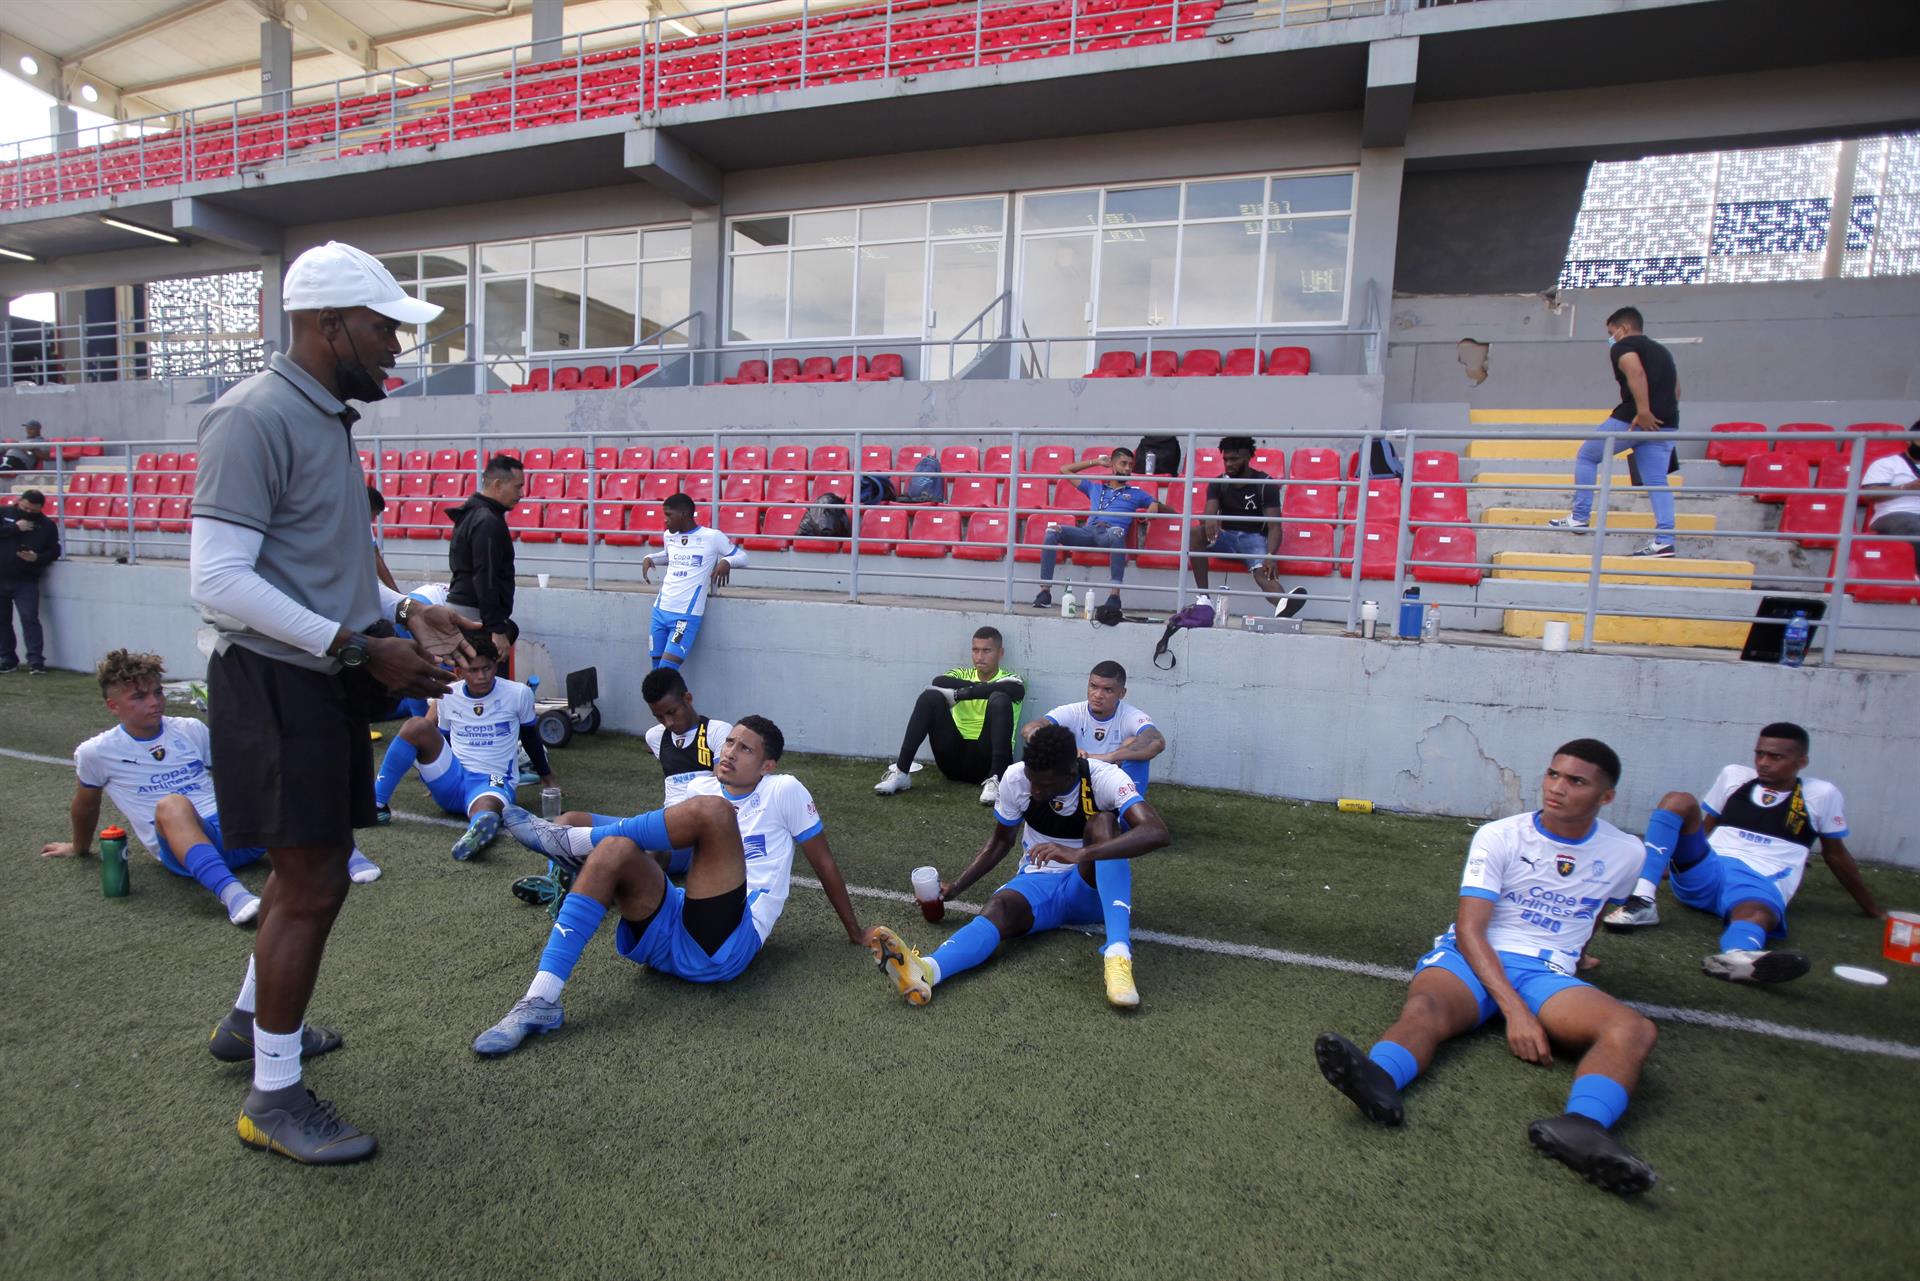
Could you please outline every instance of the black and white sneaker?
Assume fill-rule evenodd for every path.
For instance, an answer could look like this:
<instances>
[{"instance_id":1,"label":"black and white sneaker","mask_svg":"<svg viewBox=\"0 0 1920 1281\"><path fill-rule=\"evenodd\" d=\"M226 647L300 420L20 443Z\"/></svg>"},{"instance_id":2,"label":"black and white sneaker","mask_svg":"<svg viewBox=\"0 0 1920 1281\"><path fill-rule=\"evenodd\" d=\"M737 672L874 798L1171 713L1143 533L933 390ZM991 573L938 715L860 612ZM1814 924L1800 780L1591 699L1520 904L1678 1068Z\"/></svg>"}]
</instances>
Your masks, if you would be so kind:
<instances>
[{"instance_id":1,"label":"black and white sneaker","mask_svg":"<svg viewBox=\"0 0 1920 1281\"><path fill-rule=\"evenodd\" d=\"M1606 912L1602 918L1602 924L1611 931L1622 932L1657 925L1660 920L1654 900L1638 896L1631 896L1623 903Z\"/></svg>"},{"instance_id":2,"label":"black and white sneaker","mask_svg":"<svg viewBox=\"0 0 1920 1281\"><path fill-rule=\"evenodd\" d=\"M20 663L16 660L0 663L0 675L12 674L20 669Z\"/></svg>"},{"instance_id":3,"label":"black and white sneaker","mask_svg":"<svg viewBox=\"0 0 1920 1281\"><path fill-rule=\"evenodd\" d=\"M1652 540L1629 554L1634 558L1673 558L1676 554L1675 545L1671 542L1661 542L1657 540Z\"/></svg>"},{"instance_id":4,"label":"black and white sneaker","mask_svg":"<svg viewBox=\"0 0 1920 1281\"><path fill-rule=\"evenodd\" d=\"M1763 951L1734 949L1703 958L1702 968L1706 974L1729 981L1768 984L1787 982L1802 977L1811 970L1811 962L1805 953L1789 949Z\"/></svg>"},{"instance_id":5,"label":"black and white sneaker","mask_svg":"<svg viewBox=\"0 0 1920 1281\"><path fill-rule=\"evenodd\" d=\"M1650 1165L1616 1141L1606 1129L1592 1119L1572 1113L1533 1122L1528 1128L1529 1143L1539 1152L1556 1160L1604 1190L1620 1196L1638 1195L1652 1188L1659 1178Z\"/></svg>"},{"instance_id":6,"label":"black and white sneaker","mask_svg":"<svg viewBox=\"0 0 1920 1281\"><path fill-rule=\"evenodd\" d=\"M1308 593L1305 586L1292 588L1275 607L1275 618L1292 618L1306 606Z\"/></svg>"},{"instance_id":7,"label":"black and white sneaker","mask_svg":"<svg viewBox=\"0 0 1920 1281\"><path fill-rule=\"evenodd\" d=\"M1329 1032L1317 1037L1314 1046L1315 1060L1326 1080L1354 1103L1368 1119L1380 1125L1397 1126L1403 1123L1404 1113L1399 1092L1390 1074L1342 1036Z\"/></svg>"}]
</instances>

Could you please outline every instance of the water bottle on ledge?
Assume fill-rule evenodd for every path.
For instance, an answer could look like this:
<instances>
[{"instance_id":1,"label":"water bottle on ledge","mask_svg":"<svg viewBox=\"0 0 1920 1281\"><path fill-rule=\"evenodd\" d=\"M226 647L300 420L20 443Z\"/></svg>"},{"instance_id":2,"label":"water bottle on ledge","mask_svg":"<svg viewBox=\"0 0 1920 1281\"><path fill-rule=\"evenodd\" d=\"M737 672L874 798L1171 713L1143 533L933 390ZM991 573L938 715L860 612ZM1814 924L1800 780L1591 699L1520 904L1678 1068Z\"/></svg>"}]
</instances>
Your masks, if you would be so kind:
<instances>
[{"instance_id":1,"label":"water bottle on ledge","mask_svg":"<svg viewBox=\"0 0 1920 1281\"><path fill-rule=\"evenodd\" d=\"M1785 627L1782 640L1780 665L1797 668L1802 666L1809 642L1810 628L1805 611L1796 611L1792 619Z\"/></svg>"},{"instance_id":2,"label":"water bottle on ledge","mask_svg":"<svg viewBox=\"0 0 1920 1281\"><path fill-rule=\"evenodd\" d=\"M1440 618L1440 607L1436 602L1427 606L1421 630L1421 641L1437 641L1439 632Z\"/></svg>"}]
</instances>

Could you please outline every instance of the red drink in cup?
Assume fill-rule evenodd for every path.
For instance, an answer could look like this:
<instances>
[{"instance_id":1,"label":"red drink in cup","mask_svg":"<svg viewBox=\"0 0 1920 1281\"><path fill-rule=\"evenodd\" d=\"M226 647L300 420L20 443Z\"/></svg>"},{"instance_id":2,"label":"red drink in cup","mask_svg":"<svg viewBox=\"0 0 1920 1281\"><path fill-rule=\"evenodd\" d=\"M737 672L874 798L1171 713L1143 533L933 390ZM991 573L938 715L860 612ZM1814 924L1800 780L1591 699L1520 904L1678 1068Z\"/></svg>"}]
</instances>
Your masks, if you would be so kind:
<instances>
[{"instance_id":1,"label":"red drink in cup","mask_svg":"<svg viewBox=\"0 0 1920 1281\"><path fill-rule=\"evenodd\" d=\"M914 869L912 873L913 892L924 917L929 923L937 923L944 919L945 908L941 893L939 876L936 868L928 865Z\"/></svg>"}]
</instances>

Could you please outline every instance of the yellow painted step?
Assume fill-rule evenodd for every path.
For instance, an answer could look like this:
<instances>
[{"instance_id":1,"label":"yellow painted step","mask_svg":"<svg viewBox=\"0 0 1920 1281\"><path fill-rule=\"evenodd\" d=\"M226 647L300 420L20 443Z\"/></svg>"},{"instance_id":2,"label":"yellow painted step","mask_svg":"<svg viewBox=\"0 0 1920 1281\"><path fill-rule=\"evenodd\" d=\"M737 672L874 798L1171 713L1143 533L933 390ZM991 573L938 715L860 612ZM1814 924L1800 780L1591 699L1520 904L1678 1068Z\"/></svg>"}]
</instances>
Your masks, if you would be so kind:
<instances>
[{"instance_id":1,"label":"yellow painted step","mask_svg":"<svg viewBox=\"0 0 1920 1281\"><path fill-rule=\"evenodd\" d=\"M1645 558L1626 556L1602 556L1601 561L1602 583L1706 588L1726 590L1748 588L1755 568L1752 562L1701 558ZM1557 582L1586 582L1592 563L1591 555L1522 551L1502 551L1493 555L1494 578Z\"/></svg>"},{"instance_id":2,"label":"yellow painted step","mask_svg":"<svg viewBox=\"0 0 1920 1281\"><path fill-rule=\"evenodd\" d=\"M1567 441L1493 438L1476 440L1469 443L1465 457L1476 460L1572 460L1583 442L1571 440Z\"/></svg>"},{"instance_id":3,"label":"yellow painted step","mask_svg":"<svg viewBox=\"0 0 1920 1281\"><path fill-rule=\"evenodd\" d=\"M1550 520L1569 515L1568 509L1496 507L1487 509L1479 518L1483 523L1520 526L1543 526ZM1608 531L1645 531L1654 529L1654 519L1650 511L1611 510L1608 515ZM1709 533L1717 529L1717 518L1709 514L1680 513L1676 515L1676 532Z\"/></svg>"},{"instance_id":4,"label":"yellow painted step","mask_svg":"<svg viewBox=\"0 0 1920 1281\"><path fill-rule=\"evenodd\" d=\"M1470 409L1470 423L1475 425L1568 426L1596 426L1609 416L1611 410L1575 409Z\"/></svg>"},{"instance_id":5,"label":"yellow painted step","mask_svg":"<svg viewBox=\"0 0 1920 1281\"><path fill-rule=\"evenodd\" d=\"M1604 615L1596 615L1595 643L1684 646L1738 650L1743 647L1750 624ZM1507 636L1540 638L1547 620L1568 622L1573 641L1578 642L1584 634L1584 615L1508 609L1504 614L1503 631Z\"/></svg>"},{"instance_id":6,"label":"yellow painted step","mask_svg":"<svg viewBox=\"0 0 1920 1281\"><path fill-rule=\"evenodd\" d=\"M1574 478L1570 473L1528 472L1478 472L1470 478L1474 483L1485 486L1525 487L1546 485L1570 489L1574 484ZM1618 467L1614 474L1613 490L1617 491L1632 489L1630 473L1625 467ZM1681 473L1672 473L1667 477L1670 488L1681 488L1685 484Z\"/></svg>"}]
</instances>

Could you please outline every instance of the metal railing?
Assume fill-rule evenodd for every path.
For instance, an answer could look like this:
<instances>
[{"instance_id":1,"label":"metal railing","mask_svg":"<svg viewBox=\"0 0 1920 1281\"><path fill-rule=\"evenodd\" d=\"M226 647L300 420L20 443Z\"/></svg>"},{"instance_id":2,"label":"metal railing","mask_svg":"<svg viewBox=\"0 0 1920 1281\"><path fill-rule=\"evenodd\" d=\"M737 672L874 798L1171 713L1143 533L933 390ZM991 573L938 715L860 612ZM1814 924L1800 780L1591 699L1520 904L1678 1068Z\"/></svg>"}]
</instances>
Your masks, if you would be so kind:
<instances>
[{"instance_id":1,"label":"metal railing","mask_svg":"<svg viewBox=\"0 0 1920 1281\"><path fill-rule=\"evenodd\" d=\"M16 383L90 382L253 373L265 359L261 334L217 329L212 307L203 307L194 326L191 312L173 314L168 322L157 324L151 320L123 319L52 324L14 318L10 326L4 370L0 372L0 386Z\"/></svg>"},{"instance_id":2,"label":"metal railing","mask_svg":"<svg viewBox=\"0 0 1920 1281\"><path fill-rule=\"evenodd\" d=\"M1006 0L952 0L921 8L915 0L854 5L747 0L436 60L11 143L0 148L0 209L28 208L201 182L603 117L644 116L711 101L885 77L913 78L934 72L1412 11L1418 0L1283 0L1278 6L1237 0L1178 0L1095 13L1089 0L1059 0L1040 6Z\"/></svg>"},{"instance_id":3,"label":"metal railing","mask_svg":"<svg viewBox=\"0 0 1920 1281\"><path fill-rule=\"evenodd\" d=\"M1758 511L1755 494L1839 505L1818 530L1682 528L1679 538L1737 547L1763 565L1712 559L1683 563L1605 555L1605 539L1629 489L1615 483L1610 459L1589 487L1595 503L1590 531L1565 531L1471 514L1470 494L1569 497L1566 482L1463 479L1460 445L1499 434L1428 431L1278 431L1268 428L1266 465L1288 474L1245 483L1277 493L1280 511L1230 518L1265 531L1265 553L1252 558L1305 598L1308 619L1356 632L1370 590L1397 604L1414 585L1450 632L1503 630L1513 610L1575 623L1574 645L1592 650L1601 623L1615 618L1751 626L1762 594L1796 597L1807 608L1826 662L1845 649L1885 651L1896 634L1920 632L1920 611L1874 611L1865 600L1920 604L1911 551L1920 538L1859 530L1865 461L1884 438L1868 432L1772 433L1760 438L1803 451L1833 441L1825 484L1686 484L1677 496ZM915 428L850 432L823 428L766 433L631 432L514 437L511 448L529 462L528 492L510 520L520 536L519 569L581 579L590 587L638 581L638 558L660 542L660 505L671 492L688 492L705 522L732 534L757 554L745 583L865 593L963 596L1011 609L1041 585L1035 566L1049 551L1050 531L1087 515L1059 474L1061 463L1105 454L1113 435L1053 429L981 434L947 450L944 503L872 505L862 493L861 476L911 477L928 433ZM51 459L43 486L58 496L70 544L126 559L184 556L191 495L190 443L112 444L98 460ZM1201 590L1195 562L1248 563L1238 548L1213 552L1205 486L1219 477L1212 433L1185 432L1178 475L1136 477L1165 507L1140 516L1119 548L1061 548L1055 583L1096 586L1122 558L1126 599L1175 609ZM441 576L444 509L464 501L488 455L510 446L495 434L461 433L363 441L370 482L389 494L379 537L399 573ZM1278 598L1261 584L1217 584L1218 563L1205 576L1223 614L1267 610ZM796 522L830 492L841 496L847 531L800 533ZM1354 459L1369 460L1380 441L1399 451L1403 478L1355 475ZM1728 436L1694 431L1662 434L1674 442L1726 441ZM1440 555L1438 539L1463 538L1469 554ZM1528 438L1589 439L1585 432L1528 432Z\"/></svg>"}]
</instances>

